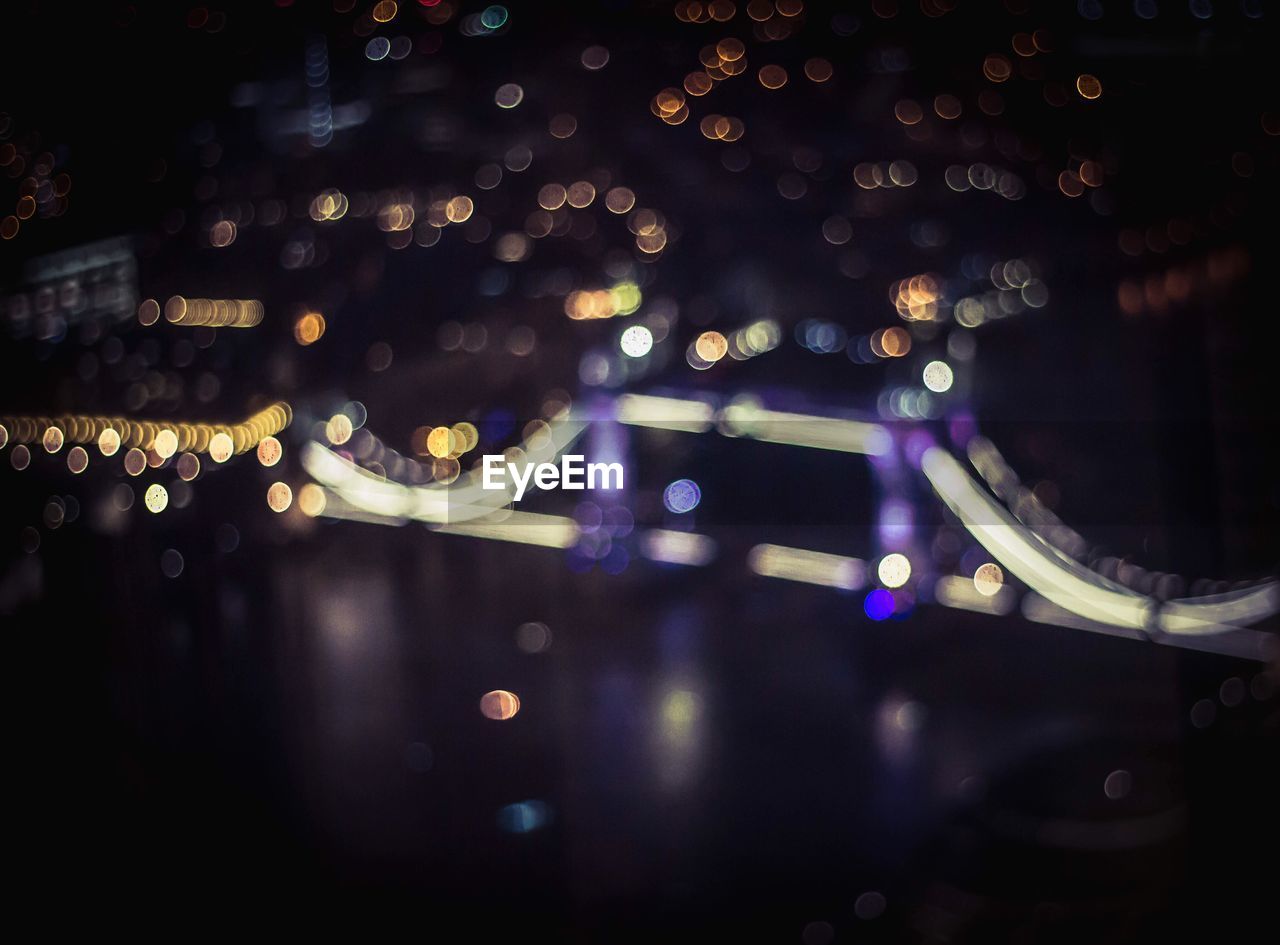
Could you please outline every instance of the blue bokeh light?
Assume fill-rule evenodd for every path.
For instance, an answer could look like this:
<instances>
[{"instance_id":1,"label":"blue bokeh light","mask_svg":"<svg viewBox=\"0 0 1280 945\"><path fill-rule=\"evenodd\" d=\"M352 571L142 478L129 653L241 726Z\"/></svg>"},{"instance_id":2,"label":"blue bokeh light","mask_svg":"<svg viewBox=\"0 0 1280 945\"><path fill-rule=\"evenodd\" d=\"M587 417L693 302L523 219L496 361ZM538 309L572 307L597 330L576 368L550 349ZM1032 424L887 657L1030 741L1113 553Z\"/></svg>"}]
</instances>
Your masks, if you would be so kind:
<instances>
[{"instance_id":1,"label":"blue bokeh light","mask_svg":"<svg viewBox=\"0 0 1280 945\"><path fill-rule=\"evenodd\" d=\"M701 490L696 483L688 479L681 479L670 483L664 491L663 499L665 507L672 513L682 514L692 511L699 504L701 497Z\"/></svg>"},{"instance_id":2,"label":"blue bokeh light","mask_svg":"<svg viewBox=\"0 0 1280 945\"><path fill-rule=\"evenodd\" d=\"M529 833L545 826L551 820L551 809L545 802L538 800L530 800L507 805L499 810L497 819L499 827L506 832L517 834Z\"/></svg>"},{"instance_id":3,"label":"blue bokeh light","mask_svg":"<svg viewBox=\"0 0 1280 945\"><path fill-rule=\"evenodd\" d=\"M895 609L895 600L891 592L884 589L875 589L868 594L864 601L864 611L869 618L878 621L884 620L891 616Z\"/></svg>"}]
</instances>

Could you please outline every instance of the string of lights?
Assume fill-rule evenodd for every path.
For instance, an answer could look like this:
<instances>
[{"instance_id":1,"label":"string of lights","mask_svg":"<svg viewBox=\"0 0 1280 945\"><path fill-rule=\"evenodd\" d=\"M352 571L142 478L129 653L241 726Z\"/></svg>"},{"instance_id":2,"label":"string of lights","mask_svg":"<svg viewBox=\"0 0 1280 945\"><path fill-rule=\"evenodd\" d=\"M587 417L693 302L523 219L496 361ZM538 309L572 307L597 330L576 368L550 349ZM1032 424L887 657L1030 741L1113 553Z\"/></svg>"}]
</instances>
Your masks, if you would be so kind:
<instances>
[{"instance_id":1,"label":"string of lights","mask_svg":"<svg viewBox=\"0 0 1280 945\"><path fill-rule=\"evenodd\" d=\"M1107 627L1135 631L1134 637L1177 646L1197 637L1192 647L1260 660L1269 658L1271 634L1246 629L1280 612L1280 583L1269 581L1225 594L1161 601L1104 578L1048 542L1039 529L1065 529L1056 517L1036 528L1023 524L991 495L945 449L932 444L921 451L917 464L937 495L998 564L984 564L971 579L940 577L933 597L941 604L999 615L1010 614L1016 601L1005 582L1005 572L1019 579L1031 592L1028 616L1043 622L1059 622L1038 601L1045 601L1077 626L1107 632ZM510 489L496 495L481 490L474 470L457 482L407 487L367 471L313 441L304 448L303 467L325 490L343 501L318 503L312 513L342 519L355 510L383 522L474 523L466 528L445 526L441 531L565 548L577 538L574 519L512 511ZM718 432L727 437L746 437L790 446L884 456L893 448L893 439L883 425L827 416L766 410L752 397L734 397L720 410L710 400L627 393L602 410L623 424L692 433ZM748 556L748 567L759 575L854 590L866 586L867 564L857 558L761 543ZM655 529L639 536L648 557L661 562L703 565L715 558L714 543L708 536ZM581 437L589 425L588 415L555 418L550 428L556 432L531 448L528 439L508 454L531 466L558 456ZM906 584L912 572L908 557L896 552L883 557L877 566L882 583L893 590ZM970 443L988 463L995 447L978 438Z\"/></svg>"}]
</instances>

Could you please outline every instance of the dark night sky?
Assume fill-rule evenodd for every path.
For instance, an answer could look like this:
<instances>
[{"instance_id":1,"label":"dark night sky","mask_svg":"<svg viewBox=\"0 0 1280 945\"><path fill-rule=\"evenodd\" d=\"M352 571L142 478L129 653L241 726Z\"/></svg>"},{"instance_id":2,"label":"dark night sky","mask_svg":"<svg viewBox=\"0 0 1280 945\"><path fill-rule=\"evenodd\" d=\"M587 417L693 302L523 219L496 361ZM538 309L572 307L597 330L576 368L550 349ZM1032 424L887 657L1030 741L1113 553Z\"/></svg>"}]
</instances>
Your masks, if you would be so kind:
<instances>
[{"instance_id":1,"label":"dark night sky","mask_svg":"<svg viewBox=\"0 0 1280 945\"><path fill-rule=\"evenodd\" d=\"M125 474L97 455L79 478L39 448L23 472L0 452L0 623L10 644L4 679L10 840L26 907L130 921L203 921L254 904L308 926L345 915L561 941L1146 941L1196 930L1234 941L1266 889L1265 852L1275 848L1275 667L927 603L882 623L865 618L861 594L752 576L742 560L760 540L875 558L881 482L860 456L641 430L633 438L636 528L673 526L660 501L662 484L687 475L703 487L697 523L723 550L707 569L662 568L637 556L616 576L557 550L270 512L262 498L270 481L306 482L299 458L314 426L351 399L367 407L369 429L405 454L418 426L534 417L548 390L565 389L582 403L623 389L724 397L750 390L782 408L872 416L963 328L913 325L912 357L862 364L797 343L805 319L819 319L851 341L897 324L890 286L917 273L937 273L951 302L991 290L990 266L1016 257L1030 262L1050 302L983 326L945 418L967 415L1090 546L1083 561L1105 571L1119 559L1178 576L1187 595L1276 576L1280 487L1274 464L1274 252L1280 131L1273 14L1256 3L1140 3L964 3L936 18L913 2L808 6L784 41L753 40L744 2L728 24L682 24L667 3L515 4L494 36L464 36L471 3L437 25L438 7L406 1L392 22L357 36L372 4L98 5L11 4L0 16L0 140L30 161L46 150L72 182L65 213L32 218L0 246L0 296L29 289L32 259L99 239L132 238L140 297L261 298L265 323L194 349L177 326L75 325L57 339L17 337L0 321L0 414L128 413L133 362L174 383L139 412L157 419L236 420L274 399L294 405L281 468L264 470L248 455L201 475L183 509L112 511ZM523 227L541 185L603 172L663 214L673 238L658 259L643 259L622 219L599 211L592 236L541 239L518 265L494 261L495 238ZM680 309L671 339L624 388L600 391L579 380L584 354L617 350L617 322L565 319L563 290L611 285L619 271ZM397 249L369 218L314 224L307 203L330 186L378 207L395 191L470 193L493 236L471 240L450 226L436 246ZM647 103L698 66L699 50L729 34L746 39L749 65L668 128ZM305 50L324 38L332 105L368 110L322 149L286 129L306 116ZM700 333L763 318L781 326L777 350L699 373L681 353ZM1019 176L1023 199L946 186L947 167L982 162ZM921 479L906 490L924 550L955 525ZM855 165L909 160L920 176L912 187L859 189ZM482 194L473 175L523 143L534 163ZM441 326L483 324L492 343L478 354L442 350ZM734 145L704 139L698 121L708 110L742 118L747 134ZM1057 181L1084 159L1099 162L1105 182L1071 199ZM520 693L520 715L496 724L475 709L492 688ZM551 627L554 645L534 656L513 645L516 627L534 619ZM374 34L413 41L403 61L370 61L364 46ZM15 212L27 173L0 166L0 218ZM294 343L294 318L314 308L328 323L315 346ZM209 246L211 221L246 210L233 245ZM501 344L516 325L534 328L536 353L516 359ZM755 80L762 64L783 64L791 81L774 93ZM509 830L514 803L548 818L527 834ZM836 78L820 86L803 75L812 56L831 60ZM524 87L519 108L498 110L493 93L505 81ZM581 50L597 43L611 52L602 72L584 70ZM1082 72L1102 79L1102 98L1085 102L1073 84ZM1005 84L983 77L992 53L1019 71ZM1038 29L1047 49L1021 58L1010 44ZM852 223L846 246L822 238L832 215ZM372 371L367 353L379 341L395 352L390 369ZM956 122L932 113L941 93L965 104ZM579 122L567 141L546 132L561 112ZM927 112L916 127L894 119L903 100ZM295 244L315 250L311 267L284 265ZM181 577L160 573L165 549L182 552ZM1115 770L1133 779L1121 798L1102 790ZM573 504L552 495L531 508L568 515ZM50 528L51 499L80 514ZM1151 303L1185 274L1185 299ZM217 378L217 396L197 397L201 376ZM935 554L930 577L959 567ZM943 414L918 423L943 438ZM262 225L273 200L285 219Z\"/></svg>"}]
</instances>

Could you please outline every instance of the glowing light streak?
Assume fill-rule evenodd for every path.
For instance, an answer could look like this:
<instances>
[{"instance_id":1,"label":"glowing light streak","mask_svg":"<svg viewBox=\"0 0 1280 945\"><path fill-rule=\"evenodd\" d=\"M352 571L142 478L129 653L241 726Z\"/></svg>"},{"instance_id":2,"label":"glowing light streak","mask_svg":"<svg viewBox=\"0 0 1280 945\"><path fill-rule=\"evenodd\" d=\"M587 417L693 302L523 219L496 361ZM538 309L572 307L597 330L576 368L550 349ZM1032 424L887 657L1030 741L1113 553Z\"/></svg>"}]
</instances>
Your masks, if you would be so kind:
<instances>
[{"instance_id":1,"label":"glowing light streak","mask_svg":"<svg viewBox=\"0 0 1280 945\"><path fill-rule=\"evenodd\" d=\"M690 566L703 566L713 560L717 552L716 542L707 536L695 533L663 529L651 529L641 537L641 553L651 560L666 563Z\"/></svg>"},{"instance_id":2,"label":"glowing light streak","mask_svg":"<svg viewBox=\"0 0 1280 945\"><path fill-rule=\"evenodd\" d=\"M515 488L509 475L502 489L484 489L479 471L468 471L452 484L404 485L384 479L314 442L309 442L303 450L301 459L304 469L319 483L338 495L353 507L375 515L396 519L409 519L427 523L455 525L487 516L513 502ZM553 424L534 442L528 439L522 446L523 456L513 462L521 469L554 460L586 430L586 422L563 418Z\"/></svg>"},{"instance_id":3,"label":"glowing light streak","mask_svg":"<svg viewBox=\"0 0 1280 945\"><path fill-rule=\"evenodd\" d=\"M1116 586L1064 556L1048 545L1033 531L1023 526L1005 509L978 487L974 480L951 455L935 445L922 455L921 468L939 495L970 532L1006 569L1044 597L1066 610L1101 623L1137 629L1145 628L1151 602L1129 590Z\"/></svg>"},{"instance_id":4,"label":"glowing light streak","mask_svg":"<svg viewBox=\"0 0 1280 945\"><path fill-rule=\"evenodd\" d=\"M714 408L705 401L636 394L624 394L615 401L616 420L624 424L696 433L707 432L711 427L714 417Z\"/></svg>"},{"instance_id":5,"label":"glowing light streak","mask_svg":"<svg viewBox=\"0 0 1280 945\"><path fill-rule=\"evenodd\" d=\"M971 579L957 576L944 576L937 581L934 588L934 596L936 601L944 606L999 616L1003 616L1012 612L1016 605L1016 592L1007 587L1001 587L992 595L984 595L976 589Z\"/></svg>"},{"instance_id":6,"label":"glowing light streak","mask_svg":"<svg viewBox=\"0 0 1280 945\"><path fill-rule=\"evenodd\" d=\"M740 401L731 404L722 411L722 433L729 436L742 436L773 443L869 455L883 455L889 451L892 442L885 428L877 424L860 421L768 410L754 404Z\"/></svg>"},{"instance_id":7,"label":"glowing light streak","mask_svg":"<svg viewBox=\"0 0 1280 945\"><path fill-rule=\"evenodd\" d=\"M755 573L762 576L851 590L856 590L866 584L866 563L856 558L771 544L758 544L748 552L748 566Z\"/></svg>"},{"instance_id":8,"label":"glowing light streak","mask_svg":"<svg viewBox=\"0 0 1280 945\"><path fill-rule=\"evenodd\" d=\"M159 447L162 454L180 452L207 453L216 434L224 433L231 438L234 452L241 453L254 449L265 438L276 435L288 427L292 420L292 407L282 400L234 424L215 424L174 420L145 420L120 416L69 414L52 417L36 416L0 417L0 423L16 444L42 442L47 430L56 429L67 442L79 444L100 444L104 455L113 455L122 443L132 448L151 449Z\"/></svg>"}]
</instances>

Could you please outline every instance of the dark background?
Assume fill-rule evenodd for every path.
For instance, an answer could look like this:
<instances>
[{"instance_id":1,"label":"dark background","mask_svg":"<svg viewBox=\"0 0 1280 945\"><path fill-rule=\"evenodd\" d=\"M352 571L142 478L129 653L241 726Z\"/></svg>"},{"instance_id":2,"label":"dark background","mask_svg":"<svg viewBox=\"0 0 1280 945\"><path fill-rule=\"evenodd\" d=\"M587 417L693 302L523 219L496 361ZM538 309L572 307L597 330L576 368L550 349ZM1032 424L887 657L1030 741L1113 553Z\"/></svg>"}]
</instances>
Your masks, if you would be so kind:
<instances>
[{"instance_id":1,"label":"dark background","mask_svg":"<svg viewBox=\"0 0 1280 945\"><path fill-rule=\"evenodd\" d=\"M804 351L790 335L802 317L829 318L854 336L897 322L886 288L916 271L957 272L966 253L1036 261L1050 305L983 328L965 405L1027 483L1054 481L1060 516L1089 540L1091 561L1116 556L1179 575L1188 595L1275 574L1280 501L1274 454L1276 136L1274 20L1250 4L1160 4L1152 21L1127 4L969 4L933 19L912 3L809 7L795 38L747 47L751 68L674 129L650 115L646 101L695 67L698 48L725 35L749 36L742 3L731 25L684 25L666 4L514 5L501 35L469 40L452 20L433 27L410 1L381 33L414 37L406 60L369 62L348 14L321 3L194 8L179 4L9 5L0 28L0 103L6 140L50 151L74 182L64 215L30 220L0 248L0 286L16 292L32 257L105 237L134 237L141 295L262 298L269 318L253 332L225 332L182 370L170 364L179 329L120 323L102 333L0 340L0 406L6 413L121 412L127 381L95 359L108 334L186 384L148 414L239 419L265 397L295 404L285 467L267 472L246 457L197 480L191 505L162 514L101 515L122 475L103 461L77 479L35 447L31 469L0 468L0 619L5 632L6 827L17 906L64 922L203 924L254 908L303 927L406 918L415 930L586 942L739 938L752 941L1142 941L1208 934L1234 941L1267 904L1277 840L1276 688L1256 663L922 604L900 620L868 621L858 595L752 577L741 564L750 545L768 540L874 558L874 489L862 459L637 431L637 520L663 525L654 497L665 481L692 475L706 495L701 524L723 548L710 568L575 572L561 552L366 524L277 518L261 499L270 480L306 481L295 457L314 421L350 397L368 406L369 427L404 451L413 428L502 410L527 418L552 386L578 392L577 358L614 328L564 320L559 299L522 290L554 266L596 285L611 240L539 242L527 282L496 298L476 291L492 253L459 239L393 252L369 219L321 231L292 212L300 195L448 185L473 194L498 231L518 228L540 183L604 166L680 229L644 289L681 302L677 354L638 385L722 394L763 389L786 402L874 413L878 392L907 381L907 364L861 365ZM366 102L370 117L319 151L281 129L305 105L304 49L318 35L327 41L333 103ZM1248 272L1158 311L1122 314L1116 288L1227 250L1243 254ZM759 359L696 374L678 353L706 325L738 324L763 310L783 324L783 346ZM1041 27L1054 37L1040 77L1002 84L1003 114L980 112L982 57ZM923 143L905 138L892 103L955 93L986 143L970 149L945 127ZM440 324L536 325L537 357L440 352ZM225 251L206 245L210 207L282 198L292 216L277 228L245 226ZM944 168L977 159L1013 169L1028 185L1022 201L944 187ZM854 163L905 158L919 167L920 183L870 204L848 181ZM707 107L743 117L751 167L731 174L696 126ZM524 140L536 160L486 201L469 184L476 167ZM846 279L818 227L831 212L850 215L867 274ZM1109 162L1100 198L1065 199L1053 182L1074 154ZM802 201L783 201L775 188L795 146L819 150L824 166ZM499 810L525 800L545 804L549 822L526 834L505 831ZM292 315L309 305L326 312L327 336L309 349L293 344ZM498 687L519 693L522 712L504 724L480 716L478 696ZM300 271L279 264L284 243L315 239L326 262ZM532 619L552 628L551 649L532 656L515 647L515 627ZM41 512L51 496L75 496L81 517L52 530ZM767 61L788 67L788 87L766 94L752 76ZM945 226L947 243L923 251L908 236L922 219ZM810 87L800 68L814 54L832 60L838 79ZM521 108L498 115L492 91L506 80L524 85ZM1188 244L1149 248L1171 218L1191 222ZM1102 78L1103 98L1084 104L1070 87L1080 71ZM556 143L544 125L558 111L576 114L580 131ZM375 340L394 346L393 368L371 373L364 354ZM672 693L695 693L693 722L669 724ZM598 42L612 53L600 74L579 67L581 48ZM914 499L921 530L939 527L937 503L922 490ZM237 86L260 82L269 106L233 107ZM1132 791L1112 801L1102 787L1112 770L1131 773ZM157 562L166 547L184 554L182 577L165 579ZM0 174L0 216L11 212L21 180ZM197 403L192 377L216 374L218 398ZM1206 698L1217 705L1208 727L1192 726L1191 707ZM1070 104L1046 106L1042 86L1063 82ZM996 134L1014 135L1024 157L999 154ZM1149 245L1131 256L1120 247L1136 231ZM866 892L888 904L868 919Z\"/></svg>"}]
</instances>

